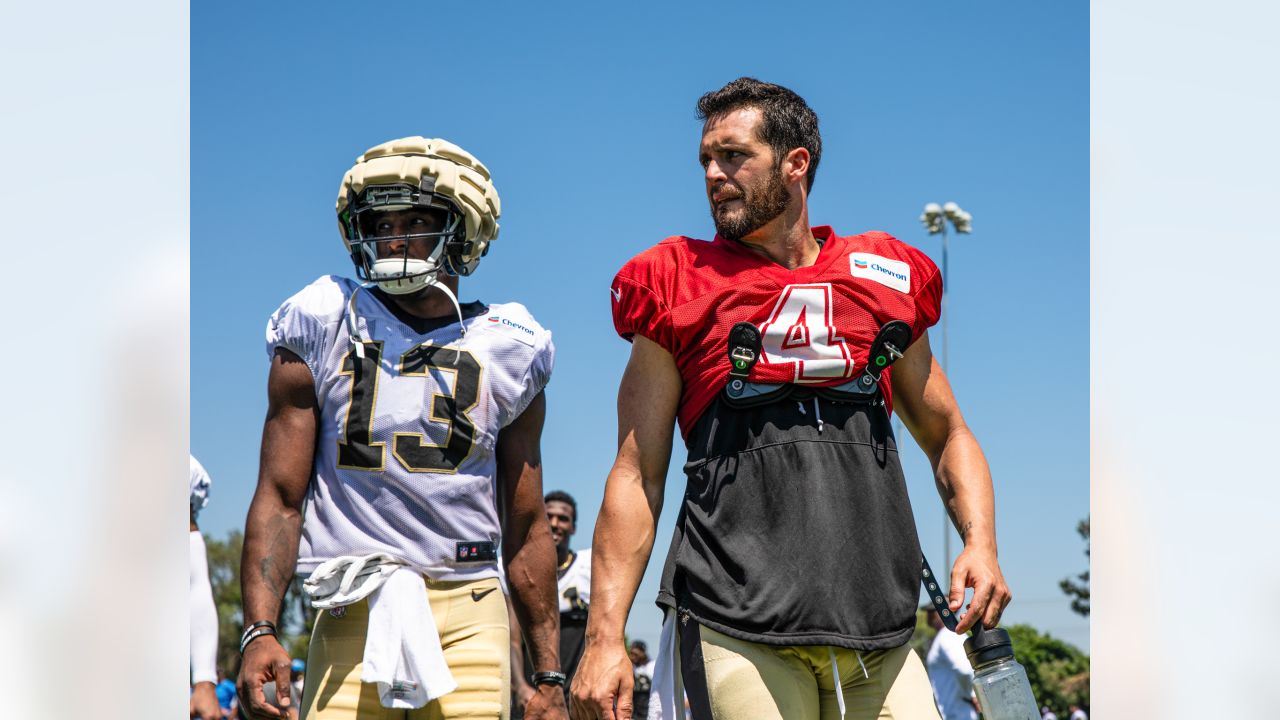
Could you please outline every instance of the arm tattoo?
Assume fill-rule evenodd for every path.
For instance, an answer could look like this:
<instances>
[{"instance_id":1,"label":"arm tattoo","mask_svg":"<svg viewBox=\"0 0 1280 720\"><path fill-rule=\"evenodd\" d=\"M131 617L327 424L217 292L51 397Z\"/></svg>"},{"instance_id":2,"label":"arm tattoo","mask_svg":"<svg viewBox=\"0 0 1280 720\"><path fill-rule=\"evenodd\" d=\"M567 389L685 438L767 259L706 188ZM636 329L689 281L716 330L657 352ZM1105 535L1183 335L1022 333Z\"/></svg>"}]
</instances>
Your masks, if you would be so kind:
<instances>
[{"instance_id":1,"label":"arm tattoo","mask_svg":"<svg viewBox=\"0 0 1280 720\"><path fill-rule=\"evenodd\" d=\"M296 551L290 553L294 545L292 541L293 530L284 518L278 518L272 523L274 532L267 551L260 563L260 571L263 582L274 598L278 599L282 598L291 579L291 573L287 572L286 567L289 563L288 558L292 553L296 558Z\"/></svg>"},{"instance_id":2,"label":"arm tattoo","mask_svg":"<svg viewBox=\"0 0 1280 720\"><path fill-rule=\"evenodd\" d=\"M283 596L284 586L281 576L272 557L266 557L261 560L260 566L261 576L265 586L274 598L279 598Z\"/></svg>"},{"instance_id":3,"label":"arm tattoo","mask_svg":"<svg viewBox=\"0 0 1280 720\"><path fill-rule=\"evenodd\" d=\"M972 528L974 523L971 521L964 523L964 525L958 528L958 533L962 540L966 539L967 535Z\"/></svg>"}]
</instances>

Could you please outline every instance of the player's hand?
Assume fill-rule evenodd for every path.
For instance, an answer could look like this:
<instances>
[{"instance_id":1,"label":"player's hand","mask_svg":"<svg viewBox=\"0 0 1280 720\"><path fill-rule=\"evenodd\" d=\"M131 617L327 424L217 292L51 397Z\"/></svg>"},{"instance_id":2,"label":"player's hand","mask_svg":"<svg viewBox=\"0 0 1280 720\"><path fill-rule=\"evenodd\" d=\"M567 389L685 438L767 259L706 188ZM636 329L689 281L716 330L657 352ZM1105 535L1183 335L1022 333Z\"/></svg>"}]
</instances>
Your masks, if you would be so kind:
<instances>
[{"instance_id":1,"label":"player's hand","mask_svg":"<svg viewBox=\"0 0 1280 720\"><path fill-rule=\"evenodd\" d=\"M541 684L531 691L524 706L524 720L567 720L568 716L564 691L560 686L552 684Z\"/></svg>"},{"instance_id":2,"label":"player's hand","mask_svg":"<svg viewBox=\"0 0 1280 720\"><path fill-rule=\"evenodd\" d=\"M269 635L253 640L246 649L243 658L238 684L239 697L246 714L251 718L287 718L290 701L290 674L291 658L275 637ZM269 699L264 695L263 684L274 681L275 698Z\"/></svg>"},{"instance_id":3,"label":"player's hand","mask_svg":"<svg viewBox=\"0 0 1280 720\"><path fill-rule=\"evenodd\" d=\"M950 581L949 608L954 613L958 613L963 603L966 588L972 587L974 592L967 610L961 616L955 632L961 635L974 627L980 619L986 628L996 627L1004 610L1011 601L1012 596L999 567L994 546L989 547L967 546L957 559L952 569Z\"/></svg>"},{"instance_id":4,"label":"player's hand","mask_svg":"<svg viewBox=\"0 0 1280 720\"><path fill-rule=\"evenodd\" d=\"M623 641L619 639L615 642L603 643L589 643L575 673L571 688L571 717L575 720L632 720L634 674L633 665L626 653Z\"/></svg>"},{"instance_id":5,"label":"player's hand","mask_svg":"<svg viewBox=\"0 0 1280 720\"><path fill-rule=\"evenodd\" d=\"M190 699L190 718L202 720L222 720L223 714L218 702L214 684L209 682L200 682L195 685L192 691Z\"/></svg>"},{"instance_id":6,"label":"player's hand","mask_svg":"<svg viewBox=\"0 0 1280 720\"><path fill-rule=\"evenodd\" d=\"M533 687L525 683L516 683L516 698L521 707L526 707L530 699L534 697L536 693Z\"/></svg>"}]
</instances>

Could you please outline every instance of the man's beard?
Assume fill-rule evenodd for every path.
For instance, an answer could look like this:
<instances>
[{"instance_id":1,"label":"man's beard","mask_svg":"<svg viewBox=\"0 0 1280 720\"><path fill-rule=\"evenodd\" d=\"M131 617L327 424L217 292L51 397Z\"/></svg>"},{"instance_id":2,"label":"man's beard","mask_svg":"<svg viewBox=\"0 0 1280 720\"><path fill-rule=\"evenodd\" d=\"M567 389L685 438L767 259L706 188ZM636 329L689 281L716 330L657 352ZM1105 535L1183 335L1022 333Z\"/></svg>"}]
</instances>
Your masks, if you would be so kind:
<instances>
[{"instance_id":1,"label":"man's beard","mask_svg":"<svg viewBox=\"0 0 1280 720\"><path fill-rule=\"evenodd\" d=\"M740 188L742 207L738 212L721 217L713 207L712 213L717 232L721 236L729 240L737 241L771 221L783 213L790 204L790 198L778 167L762 180L764 181L745 188Z\"/></svg>"}]
</instances>

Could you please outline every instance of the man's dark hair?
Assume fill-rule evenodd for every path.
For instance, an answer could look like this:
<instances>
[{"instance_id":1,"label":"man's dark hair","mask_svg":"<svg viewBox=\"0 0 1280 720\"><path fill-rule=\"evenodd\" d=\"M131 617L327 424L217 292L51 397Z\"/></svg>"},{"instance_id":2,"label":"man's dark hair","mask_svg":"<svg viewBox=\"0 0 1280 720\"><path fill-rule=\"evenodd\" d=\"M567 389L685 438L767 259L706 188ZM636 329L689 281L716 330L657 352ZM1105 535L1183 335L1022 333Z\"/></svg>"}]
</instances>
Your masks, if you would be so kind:
<instances>
[{"instance_id":1,"label":"man's dark hair","mask_svg":"<svg viewBox=\"0 0 1280 720\"><path fill-rule=\"evenodd\" d=\"M544 496L544 503L555 501L561 502L570 506L573 512L573 519L576 524L577 512L576 502L573 497L566 492L559 490L553 490Z\"/></svg>"},{"instance_id":2,"label":"man's dark hair","mask_svg":"<svg viewBox=\"0 0 1280 720\"><path fill-rule=\"evenodd\" d=\"M742 77L730 82L720 89L706 93L697 101L697 118L704 121L744 108L759 108L762 115L759 131L761 141L771 146L775 155L775 163L780 165L782 159L792 148L803 147L808 150L811 159L806 178L808 190L812 189L821 154L822 144L816 115L802 97L787 88L748 77Z\"/></svg>"},{"instance_id":3,"label":"man's dark hair","mask_svg":"<svg viewBox=\"0 0 1280 720\"><path fill-rule=\"evenodd\" d=\"M647 654L647 644L642 640L637 640L631 641L630 648L633 649L637 649Z\"/></svg>"}]
</instances>

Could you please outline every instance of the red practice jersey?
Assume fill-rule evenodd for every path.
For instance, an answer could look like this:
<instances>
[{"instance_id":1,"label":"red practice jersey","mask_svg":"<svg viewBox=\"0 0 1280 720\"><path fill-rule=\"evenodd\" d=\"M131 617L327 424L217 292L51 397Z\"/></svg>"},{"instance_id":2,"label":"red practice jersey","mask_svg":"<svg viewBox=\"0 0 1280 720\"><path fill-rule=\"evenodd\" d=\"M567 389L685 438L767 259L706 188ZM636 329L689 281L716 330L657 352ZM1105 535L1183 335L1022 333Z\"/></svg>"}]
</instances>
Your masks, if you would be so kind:
<instances>
[{"instance_id":1,"label":"red practice jersey","mask_svg":"<svg viewBox=\"0 0 1280 720\"><path fill-rule=\"evenodd\" d=\"M871 344L883 323L899 319L911 325L913 342L939 319L942 284L936 265L922 252L881 231L840 238L829 225L813 228L814 237L823 244L813 266L789 270L733 241L718 236L711 242L681 236L671 237L634 257L617 273L611 288L615 329L625 340L639 334L657 343L673 355L684 383L677 417L684 437L727 382L730 365L727 343L729 331L738 322L749 321L761 330L763 349L749 376L753 382L837 385L855 376L867 362ZM890 367L881 377L881 390L891 409Z\"/></svg>"}]
</instances>

